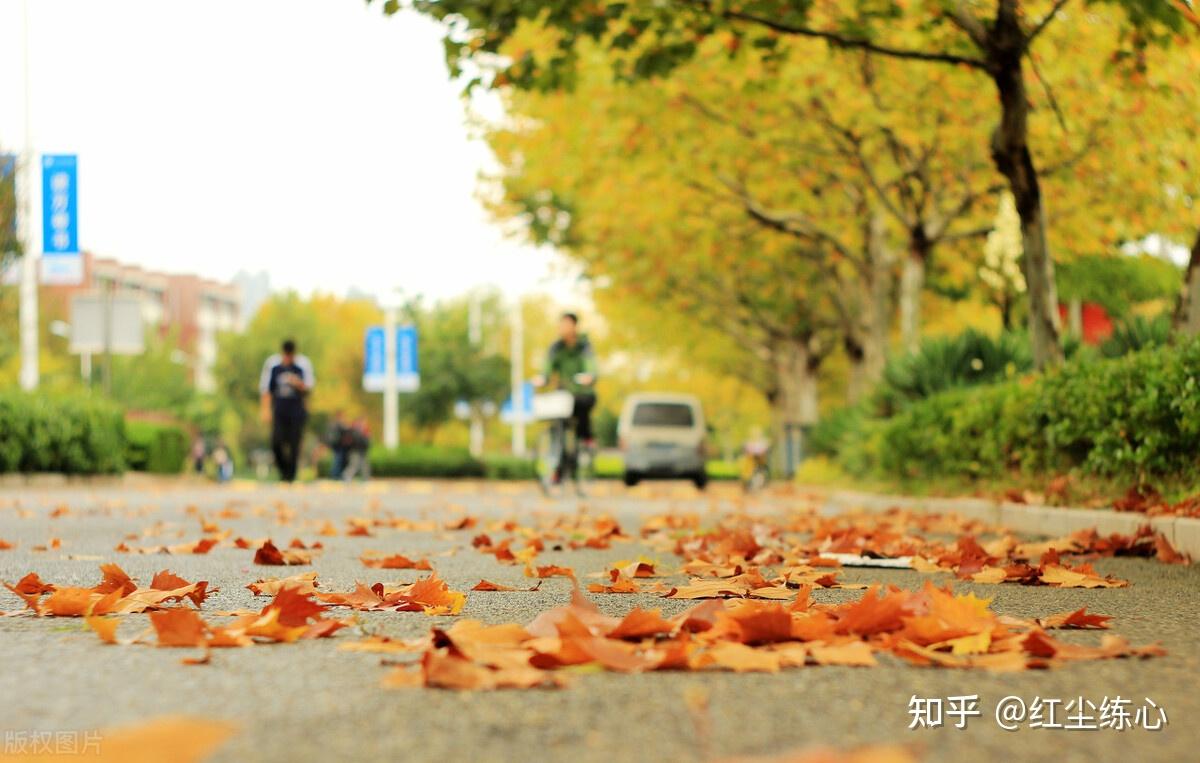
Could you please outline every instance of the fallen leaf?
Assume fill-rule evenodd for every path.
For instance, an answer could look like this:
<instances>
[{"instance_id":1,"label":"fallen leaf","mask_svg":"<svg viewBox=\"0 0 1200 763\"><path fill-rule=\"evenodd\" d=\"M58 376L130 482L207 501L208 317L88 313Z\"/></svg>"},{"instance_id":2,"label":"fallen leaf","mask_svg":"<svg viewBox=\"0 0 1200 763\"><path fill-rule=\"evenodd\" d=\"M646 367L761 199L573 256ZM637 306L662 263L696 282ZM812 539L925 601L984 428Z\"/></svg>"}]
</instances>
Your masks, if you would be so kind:
<instances>
[{"instance_id":1,"label":"fallen leaf","mask_svg":"<svg viewBox=\"0 0 1200 763\"><path fill-rule=\"evenodd\" d=\"M433 570L428 559L413 560L401 554L395 554L387 557L379 557L363 556L359 558L365 567L383 569L402 569Z\"/></svg>"},{"instance_id":2,"label":"fallen leaf","mask_svg":"<svg viewBox=\"0 0 1200 763\"><path fill-rule=\"evenodd\" d=\"M470 590L475 591L508 592L529 592L538 590L542 584L540 580L532 586L527 588L514 587L499 584L483 579Z\"/></svg>"},{"instance_id":3,"label":"fallen leaf","mask_svg":"<svg viewBox=\"0 0 1200 763\"><path fill-rule=\"evenodd\" d=\"M312 556L311 551L294 549L278 549L270 540L266 540L257 550L254 557L254 563L261 565L304 565L311 564Z\"/></svg>"},{"instance_id":4,"label":"fallen leaf","mask_svg":"<svg viewBox=\"0 0 1200 763\"><path fill-rule=\"evenodd\" d=\"M1048 629L1062 628L1073 629L1108 629L1108 622L1113 617L1105 615L1091 614L1086 613L1086 606L1072 612L1061 613L1038 619L1037 623L1042 627Z\"/></svg>"}]
</instances>

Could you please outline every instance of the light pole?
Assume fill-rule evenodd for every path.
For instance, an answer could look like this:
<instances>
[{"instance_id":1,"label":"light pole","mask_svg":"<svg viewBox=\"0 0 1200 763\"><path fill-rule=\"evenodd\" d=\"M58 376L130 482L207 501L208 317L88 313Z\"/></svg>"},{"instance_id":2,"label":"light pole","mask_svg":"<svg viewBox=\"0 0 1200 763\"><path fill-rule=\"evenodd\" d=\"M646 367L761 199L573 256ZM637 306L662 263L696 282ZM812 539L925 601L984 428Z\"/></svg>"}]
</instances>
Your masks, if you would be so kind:
<instances>
[{"instance_id":1,"label":"light pole","mask_svg":"<svg viewBox=\"0 0 1200 763\"><path fill-rule=\"evenodd\" d=\"M469 452L477 458L482 456L484 443L484 422L480 402L472 399L469 403L470 410L469 429ZM482 306L479 291L474 291L470 296L468 311L468 340L473 350L479 350L482 344Z\"/></svg>"},{"instance_id":2,"label":"light pole","mask_svg":"<svg viewBox=\"0 0 1200 763\"><path fill-rule=\"evenodd\" d=\"M399 447L399 414L398 407L399 397L396 367L397 355L397 338L396 334L397 316L397 307L393 301L384 306L384 326L385 366L383 400L383 413L384 417L383 440L385 447L390 450Z\"/></svg>"},{"instance_id":3,"label":"light pole","mask_svg":"<svg viewBox=\"0 0 1200 763\"><path fill-rule=\"evenodd\" d=\"M521 304L518 299L513 312L510 350L511 358L511 378L513 418L512 429L512 451L515 456L521 457L525 455L526 440L525 433L525 423L524 350L523 324Z\"/></svg>"},{"instance_id":4,"label":"light pole","mask_svg":"<svg viewBox=\"0 0 1200 763\"><path fill-rule=\"evenodd\" d=\"M22 244L21 278L19 292L19 323L21 364L19 377L20 385L25 390L36 390L39 381L38 292L38 254L37 227L33 222L34 198L37 191L35 157L33 143L31 108L31 81L29 15L29 0L22 0L22 34L24 97L24 141L21 166L17 179L17 187L20 197L18 213L18 236Z\"/></svg>"},{"instance_id":5,"label":"light pole","mask_svg":"<svg viewBox=\"0 0 1200 763\"><path fill-rule=\"evenodd\" d=\"M404 302L398 288L384 293L379 301L384 313L384 354L383 397L383 444L388 449L396 449L399 444L399 382L397 374L397 362L398 350L397 333L398 313Z\"/></svg>"}]
</instances>

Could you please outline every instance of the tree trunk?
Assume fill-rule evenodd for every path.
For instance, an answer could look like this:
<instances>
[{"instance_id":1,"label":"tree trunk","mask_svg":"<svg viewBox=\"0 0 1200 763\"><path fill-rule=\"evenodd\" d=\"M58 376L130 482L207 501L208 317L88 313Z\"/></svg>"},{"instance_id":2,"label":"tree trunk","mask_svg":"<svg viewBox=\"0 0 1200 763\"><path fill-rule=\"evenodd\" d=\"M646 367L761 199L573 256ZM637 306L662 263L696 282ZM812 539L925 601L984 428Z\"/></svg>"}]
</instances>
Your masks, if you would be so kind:
<instances>
[{"instance_id":1,"label":"tree trunk","mask_svg":"<svg viewBox=\"0 0 1200 763\"><path fill-rule=\"evenodd\" d=\"M846 396L848 404L852 405L863 399L869 391L871 384L867 378L865 360L866 355L864 347L858 332L849 331L843 339L843 347L849 364Z\"/></svg>"},{"instance_id":2,"label":"tree trunk","mask_svg":"<svg viewBox=\"0 0 1200 763\"><path fill-rule=\"evenodd\" d=\"M1200 334L1200 231L1198 231L1190 255L1176 307L1174 317L1174 328L1177 333L1187 336Z\"/></svg>"},{"instance_id":3,"label":"tree trunk","mask_svg":"<svg viewBox=\"0 0 1200 763\"><path fill-rule=\"evenodd\" d=\"M808 425L816 423L818 416L817 372L821 361L810 349L809 342L803 339L787 339L780 342L775 353L778 393L776 401L776 412L780 423Z\"/></svg>"},{"instance_id":4,"label":"tree trunk","mask_svg":"<svg viewBox=\"0 0 1200 763\"><path fill-rule=\"evenodd\" d=\"M924 225L920 225L910 232L909 251L902 268L899 299L899 316L902 345L907 353L913 353L918 349L920 341L921 299L925 283L927 264L932 247L925 234Z\"/></svg>"},{"instance_id":5,"label":"tree trunk","mask_svg":"<svg viewBox=\"0 0 1200 763\"><path fill-rule=\"evenodd\" d=\"M886 359L891 317L891 293L893 280L891 252L887 248L885 221L882 214L876 211L870 215L865 232L866 255L869 270L858 305L859 315L858 325L845 340L846 350L851 366L847 397L852 404L861 400L876 385L882 374Z\"/></svg>"},{"instance_id":6,"label":"tree trunk","mask_svg":"<svg viewBox=\"0 0 1200 763\"><path fill-rule=\"evenodd\" d=\"M1043 203L1038 176L1028 145L1028 120L1029 104L1024 81L1022 58L1025 44L1025 34L1021 28L1015 3L1002 3L989 36L988 62L990 73L997 87L1002 110L1001 122L992 137L992 154L995 165L1008 182L1019 215L1023 247L1022 265L1029 298L1029 326L1034 361L1039 368L1060 363L1063 357L1059 341L1060 327L1054 269L1047 241Z\"/></svg>"},{"instance_id":7,"label":"tree trunk","mask_svg":"<svg viewBox=\"0 0 1200 763\"><path fill-rule=\"evenodd\" d=\"M864 376L872 387L881 378L886 361L892 309L893 260L887 244L885 222L882 212L875 210L871 215L868 233L868 251L871 268L870 296L866 313L870 321L864 332Z\"/></svg>"},{"instance_id":8,"label":"tree trunk","mask_svg":"<svg viewBox=\"0 0 1200 763\"><path fill-rule=\"evenodd\" d=\"M791 476L803 451L802 430L817 422L819 398L817 374L822 358L811 351L809 340L802 338L780 340L775 351L775 361L778 393L775 400L775 413L780 445L776 460L785 475Z\"/></svg>"}]
</instances>

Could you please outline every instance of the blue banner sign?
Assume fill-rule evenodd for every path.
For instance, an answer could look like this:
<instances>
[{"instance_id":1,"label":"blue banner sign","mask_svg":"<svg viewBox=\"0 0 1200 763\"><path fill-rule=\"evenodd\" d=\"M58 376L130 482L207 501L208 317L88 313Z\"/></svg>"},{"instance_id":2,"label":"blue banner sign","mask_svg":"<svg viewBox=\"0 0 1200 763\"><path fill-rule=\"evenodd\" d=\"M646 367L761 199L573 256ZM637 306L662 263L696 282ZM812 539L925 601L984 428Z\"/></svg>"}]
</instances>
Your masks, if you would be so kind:
<instances>
[{"instance_id":1,"label":"blue banner sign","mask_svg":"<svg viewBox=\"0 0 1200 763\"><path fill-rule=\"evenodd\" d=\"M419 389L418 334L415 325L396 326L395 330L397 389L401 391L414 391ZM371 326L366 331L364 341L364 363L363 388L368 391L379 392L384 391L386 362L385 329L381 326Z\"/></svg>"},{"instance_id":2,"label":"blue banner sign","mask_svg":"<svg viewBox=\"0 0 1200 763\"><path fill-rule=\"evenodd\" d=\"M42 279L44 283L59 284L76 284L82 281L82 258L80 254L78 230L78 189L77 157L72 154L42 156L43 255L42 266Z\"/></svg>"}]
</instances>

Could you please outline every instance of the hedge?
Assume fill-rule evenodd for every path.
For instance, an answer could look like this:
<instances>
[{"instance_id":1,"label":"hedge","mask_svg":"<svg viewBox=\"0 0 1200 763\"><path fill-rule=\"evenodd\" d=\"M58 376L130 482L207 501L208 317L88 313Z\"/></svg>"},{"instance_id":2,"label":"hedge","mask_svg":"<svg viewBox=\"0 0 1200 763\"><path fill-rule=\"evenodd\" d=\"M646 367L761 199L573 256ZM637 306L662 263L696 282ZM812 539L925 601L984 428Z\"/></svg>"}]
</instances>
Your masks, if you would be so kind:
<instances>
[{"instance_id":1,"label":"hedge","mask_svg":"<svg viewBox=\"0 0 1200 763\"><path fill-rule=\"evenodd\" d=\"M473 458L467 450L423 445L407 445L395 450L372 448L369 453L372 477L472 478L477 477L500 480L528 480L536 477L531 458L502 454L489 454L480 459ZM618 479L624 474L621 456L601 452L593 463L596 479ZM738 479L738 464L711 460L707 466L710 480ZM318 475L328 478L332 461L331 456L325 456L318 462Z\"/></svg>"},{"instance_id":2,"label":"hedge","mask_svg":"<svg viewBox=\"0 0 1200 763\"><path fill-rule=\"evenodd\" d=\"M174 424L145 421L131 420L126 422L125 429L126 444L125 459L129 469L159 474L176 474L182 471L188 454L188 436L182 427Z\"/></svg>"},{"instance_id":3,"label":"hedge","mask_svg":"<svg viewBox=\"0 0 1200 763\"><path fill-rule=\"evenodd\" d=\"M120 408L108 402L91 398L69 398L12 391L0 392L0 472L54 472L70 474L109 474L121 472L125 467L125 436L123 414Z\"/></svg>"},{"instance_id":4,"label":"hedge","mask_svg":"<svg viewBox=\"0 0 1200 763\"><path fill-rule=\"evenodd\" d=\"M368 455L372 477L407 477L452 478L485 477L485 467L483 462L475 458L464 448L448 448L426 445L403 445L395 450L372 446ZM330 456L325 456L318 462L318 474L323 477L329 476L332 460Z\"/></svg>"},{"instance_id":5,"label":"hedge","mask_svg":"<svg viewBox=\"0 0 1200 763\"><path fill-rule=\"evenodd\" d=\"M943 392L914 403L888 419L860 418L852 431L840 434L838 462L851 473L907 478L947 476L1000 476L1015 468L1034 473L1076 470L1088 474L1140 481L1155 475L1179 475L1194 472L1200 464L1200 339L1175 347L1153 348L1112 360L1084 356L1048 373L1013 382Z\"/></svg>"},{"instance_id":6,"label":"hedge","mask_svg":"<svg viewBox=\"0 0 1200 763\"><path fill-rule=\"evenodd\" d=\"M508 455L485 455L484 459L485 475L488 479L507 480L520 480L535 479L536 473L531 458Z\"/></svg>"}]
</instances>

